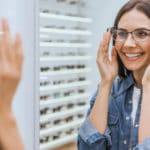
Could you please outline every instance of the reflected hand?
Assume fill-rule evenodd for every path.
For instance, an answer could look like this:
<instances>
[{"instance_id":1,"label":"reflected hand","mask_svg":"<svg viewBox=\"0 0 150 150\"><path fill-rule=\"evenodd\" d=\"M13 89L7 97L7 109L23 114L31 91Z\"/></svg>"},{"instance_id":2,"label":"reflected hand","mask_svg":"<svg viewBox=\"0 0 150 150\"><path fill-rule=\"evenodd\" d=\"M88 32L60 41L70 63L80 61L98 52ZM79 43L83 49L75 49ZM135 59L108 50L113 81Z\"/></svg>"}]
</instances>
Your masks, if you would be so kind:
<instances>
[{"instance_id":1,"label":"reflected hand","mask_svg":"<svg viewBox=\"0 0 150 150\"><path fill-rule=\"evenodd\" d=\"M3 34L0 37L0 110L3 111L11 111L11 106L13 97L15 93L17 87L21 78L22 66L23 61L22 46L21 39L19 34L16 34L16 36L14 42L11 38L11 37L8 24L6 20L4 18L2 21L2 30Z\"/></svg>"}]
</instances>

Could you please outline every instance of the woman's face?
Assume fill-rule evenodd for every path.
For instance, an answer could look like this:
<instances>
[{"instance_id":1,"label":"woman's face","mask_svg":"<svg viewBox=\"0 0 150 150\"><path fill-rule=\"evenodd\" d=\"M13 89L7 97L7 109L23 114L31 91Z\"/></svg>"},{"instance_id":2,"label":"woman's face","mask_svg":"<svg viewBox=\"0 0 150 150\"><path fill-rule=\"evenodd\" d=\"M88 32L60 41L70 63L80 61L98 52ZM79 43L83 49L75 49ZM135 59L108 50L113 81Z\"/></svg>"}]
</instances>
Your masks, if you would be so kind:
<instances>
[{"instance_id":1,"label":"woman's face","mask_svg":"<svg viewBox=\"0 0 150 150\"><path fill-rule=\"evenodd\" d=\"M150 36L149 34L147 41L137 42L133 39L131 34L128 34L128 36L126 40L122 43L120 42L116 42L115 45L117 52L121 59L124 65L128 70L137 72L145 70L145 69L150 62ZM118 24L118 28L124 29L129 32L131 32L137 29L141 28L148 29L150 30L150 19L143 13L142 12L135 9L132 10L124 14L121 18Z\"/></svg>"}]
</instances>

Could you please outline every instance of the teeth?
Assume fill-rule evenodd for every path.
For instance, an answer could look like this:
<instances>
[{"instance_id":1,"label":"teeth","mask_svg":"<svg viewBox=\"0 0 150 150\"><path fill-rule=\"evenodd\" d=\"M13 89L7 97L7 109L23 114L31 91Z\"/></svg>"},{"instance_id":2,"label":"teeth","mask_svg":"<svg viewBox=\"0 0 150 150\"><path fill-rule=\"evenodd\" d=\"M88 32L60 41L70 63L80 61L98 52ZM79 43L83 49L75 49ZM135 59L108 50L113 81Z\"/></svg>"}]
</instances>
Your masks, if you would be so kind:
<instances>
[{"instance_id":1,"label":"teeth","mask_svg":"<svg viewBox=\"0 0 150 150\"><path fill-rule=\"evenodd\" d=\"M139 54L125 54L127 57L131 58L140 56L142 54L137 53Z\"/></svg>"}]
</instances>

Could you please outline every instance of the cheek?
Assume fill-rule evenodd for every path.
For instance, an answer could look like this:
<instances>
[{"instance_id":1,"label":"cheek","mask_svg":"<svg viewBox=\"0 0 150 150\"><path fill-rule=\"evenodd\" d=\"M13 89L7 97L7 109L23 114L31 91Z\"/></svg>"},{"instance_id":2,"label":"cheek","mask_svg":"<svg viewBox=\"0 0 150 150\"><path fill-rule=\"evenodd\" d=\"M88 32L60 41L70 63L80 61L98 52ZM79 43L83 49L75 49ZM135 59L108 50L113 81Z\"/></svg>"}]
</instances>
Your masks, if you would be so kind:
<instances>
[{"instance_id":1,"label":"cheek","mask_svg":"<svg viewBox=\"0 0 150 150\"><path fill-rule=\"evenodd\" d=\"M138 47L144 52L146 57L147 57L149 58L146 58L150 60L150 44L149 43L145 44L147 43L143 44L145 43L142 44Z\"/></svg>"},{"instance_id":2,"label":"cheek","mask_svg":"<svg viewBox=\"0 0 150 150\"><path fill-rule=\"evenodd\" d=\"M146 45L142 45L141 48L146 52L150 53L150 44L144 44Z\"/></svg>"}]
</instances>

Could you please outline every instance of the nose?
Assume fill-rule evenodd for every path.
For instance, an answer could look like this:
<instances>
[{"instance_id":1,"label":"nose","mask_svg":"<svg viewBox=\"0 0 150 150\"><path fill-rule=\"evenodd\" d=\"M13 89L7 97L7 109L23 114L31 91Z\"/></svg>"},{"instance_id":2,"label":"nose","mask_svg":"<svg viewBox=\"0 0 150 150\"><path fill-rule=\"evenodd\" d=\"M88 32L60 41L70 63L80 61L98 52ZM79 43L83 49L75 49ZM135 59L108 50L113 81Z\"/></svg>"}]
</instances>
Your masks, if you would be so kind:
<instances>
[{"instance_id":1,"label":"nose","mask_svg":"<svg viewBox=\"0 0 150 150\"><path fill-rule=\"evenodd\" d=\"M127 38L124 43L124 47L136 47L136 43L134 39L133 38L132 34L130 34L132 33L128 34Z\"/></svg>"}]
</instances>

